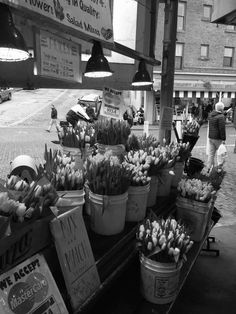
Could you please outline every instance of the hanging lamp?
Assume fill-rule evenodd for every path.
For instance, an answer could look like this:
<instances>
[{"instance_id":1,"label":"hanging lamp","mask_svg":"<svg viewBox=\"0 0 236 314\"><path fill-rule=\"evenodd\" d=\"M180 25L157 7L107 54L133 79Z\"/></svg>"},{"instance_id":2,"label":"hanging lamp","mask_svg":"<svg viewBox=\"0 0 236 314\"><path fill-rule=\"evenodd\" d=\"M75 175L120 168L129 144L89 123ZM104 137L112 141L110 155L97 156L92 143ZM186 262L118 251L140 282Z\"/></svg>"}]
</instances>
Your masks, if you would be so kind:
<instances>
[{"instance_id":1,"label":"hanging lamp","mask_svg":"<svg viewBox=\"0 0 236 314\"><path fill-rule=\"evenodd\" d=\"M146 65L144 60L142 59L139 64L138 70L135 74L132 81L132 85L135 86L148 86L153 84L153 80L152 82L149 74L146 68Z\"/></svg>"},{"instance_id":2,"label":"hanging lamp","mask_svg":"<svg viewBox=\"0 0 236 314\"><path fill-rule=\"evenodd\" d=\"M0 3L0 61L11 62L21 61L25 60L29 58L29 54L27 50L25 42L23 37L14 24L13 21L12 15L9 8L6 4Z\"/></svg>"},{"instance_id":3,"label":"hanging lamp","mask_svg":"<svg viewBox=\"0 0 236 314\"><path fill-rule=\"evenodd\" d=\"M92 50L92 54L90 58L87 62L85 71L84 76L88 77L93 78L107 77L112 75L113 73L110 69L109 64L107 60L104 56L102 48L101 43L95 40L93 46Z\"/></svg>"}]
</instances>

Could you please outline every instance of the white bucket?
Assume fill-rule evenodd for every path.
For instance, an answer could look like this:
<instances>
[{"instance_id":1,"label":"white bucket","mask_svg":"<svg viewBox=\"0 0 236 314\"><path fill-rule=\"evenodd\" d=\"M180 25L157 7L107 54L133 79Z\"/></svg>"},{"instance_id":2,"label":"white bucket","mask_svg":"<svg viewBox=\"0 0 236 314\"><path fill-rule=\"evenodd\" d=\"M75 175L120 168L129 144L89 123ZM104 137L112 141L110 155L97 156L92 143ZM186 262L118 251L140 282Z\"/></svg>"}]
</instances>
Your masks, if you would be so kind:
<instances>
[{"instance_id":1,"label":"white bucket","mask_svg":"<svg viewBox=\"0 0 236 314\"><path fill-rule=\"evenodd\" d=\"M35 162L33 158L27 155L19 155L11 162L10 166L11 170L10 171L10 175L17 175L21 177L23 179L28 179L26 180L30 183L34 180L36 179L37 171Z\"/></svg>"},{"instance_id":2,"label":"white bucket","mask_svg":"<svg viewBox=\"0 0 236 314\"><path fill-rule=\"evenodd\" d=\"M57 193L59 197L59 199L56 205L60 211L64 211L78 207L82 210L85 200L84 196L85 194L84 189L80 189L82 190L61 191L57 191Z\"/></svg>"},{"instance_id":3,"label":"white bucket","mask_svg":"<svg viewBox=\"0 0 236 314\"><path fill-rule=\"evenodd\" d=\"M79 148L73 147L62 146L63 153L65 154L69 154L74 157L75 161L75 169L83 169L83 162L81 150Z\"/></svg>"},{"instance_id":4,"label":"white bucket","mask_svg":"<svg viewBox=\"0 0 236 314\"><path fill-rule=\"evenodd\" d=\"M151 207L155 205L156 204L157 192L158 184L158 180L157 176L151 176L150 185L150 189L148 194L147 207Z\"/></svg>"},{"instance_id":5,"label":"white bucket","mask_svg":"<svg viewBox=\"0 0 236 314\"><path fill-rule=\"evenodd\" d=\"M117 234L123 231L125 225L126 207L127 202L128 198L128 191L121 195L113 195L109 196L96 194L89 190L90 207L91 217L91 229L96 233L103 235L110 235Z\"/></svg>"},{"instance_id":6,"label":"white bucket","mask_svg":"<svg viewBox=\"0 0 236 314\"><path fill-rule=\"evenodd\" d=\"M130 221L137 222L142 220L145 218L146 214L147 203L148 193L150 189L150 184L148 183L147 185L141 186L130 186L128 190L128 197L126 215L126 221Z\"/></svg>"},{"instance_id":7,"label":"white bucket","mask_svg":"<svg viewBox=\"0 0 236 314\"><path fill-rule=\"evenodd\" d=\"M177 188L178 184L180 181L184 171L184 166L185 166L184 162L176 162L174 166L174 171L175 175L173 176L172 177L171 187L176 188Z\"/></svg>"},{"instance_id":8,"label":"white bucket","mask_svg":"<svg viewBox=\"0 0 236 314\"><path fill-rule=\"evenodd\" d=\"M209 212L211 208L211 201L207 203L205 203L182 197L178 197L176 200L177 214L177 219L181 219L185 224L189 231L190 237L193 241L197 242L201 241L201 240L204 235L206 228L208 225L209 216Z\"/></svg>"},{"instance_id":9,"label":"white bucket","mask_svg":"<svg viewBox=\"0 0 236 314\"><path fill-rule=\"evenodd\" d=\"M141 291L144 298L148 301L152 303L159 304L164 304L169 303L175 299L178 290L180 270L183 264L180 264L177 268L175 263L160 263L147 258L143 255L141 255L140 258Z\"/></svg>"},{"instance_id":10,"label":"white bucket","mask_svg":"<svg viewBox=\"0 0 236 314\"><path fill-rule=\"evenodd\" d=\"M173 175L170 173L173 172L173 168L165 168L160 170L158 180L157 197L163 196L167 196L170 194L171 188L171 184Z\"/></svg>"}]
</instances>

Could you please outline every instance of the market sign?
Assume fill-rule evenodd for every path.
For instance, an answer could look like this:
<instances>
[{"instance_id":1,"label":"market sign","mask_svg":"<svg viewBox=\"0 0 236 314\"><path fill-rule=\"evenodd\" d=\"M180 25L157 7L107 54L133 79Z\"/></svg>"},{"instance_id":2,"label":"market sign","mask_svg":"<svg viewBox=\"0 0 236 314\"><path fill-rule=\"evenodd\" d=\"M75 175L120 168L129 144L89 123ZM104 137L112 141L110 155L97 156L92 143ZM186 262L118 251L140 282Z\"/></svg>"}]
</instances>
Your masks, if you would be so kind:
<instances>
[{"instance_id":1,"label":"market sign","mask_svg":"<svg viewBox=\"0 0 236 314\"><path fill-rule=\"evenodd\" d=\"M101 115L107 117L117 119L121 119L123 118L123 114L126 109L125 107L123 95L122 91L116 90L108 87L104 87L103 92L103 99L101 109Z\"/></svg>"},{"instance_id":2,"label":"market sign","mask_svg":"<svg viewBox=\"0 0 236 314\"><path fill-rule=\"evenodd\" d=\"M110 4L109 0L59 0L7 0L2 2L12 4L20 8L25 8L49 19L76 30L97 39L109 42L113 42L113 31Z\"/></svg>"},{"instance_id":3,"label":"market sign","mask_svg":"<svg viewBox=\"0 0 236 314\"><path fill-rule=\"evenodd\" d=\"M45 77L49 77L71 81L82 82L81 63L81 46L77 44L55 35L51 33L46 31L40 30L39 34L36 31L36 49L38 57L37 58L37 74Z\"/></svg>"},{"instance_id":4,"label":"market sign","mask_svg":"<svg viewBox=\"0 0 236 314\"><path fill-rule=\"evenodd\" d=\"M59 260L65 281L66 287L71 300L71 304L74 310L75 310L90 296L100 287L100 281L91 247L82 215L82 210L78 207L75 208L60 215L56 218L52 220L50 225L53 236L55 240L55 244Z\"/></svg>"},{"instance_id":5,"label":"market sign","mask_svg":"<svg viewBox=\"0 0 236 314\"><path fill-rule=\"evenodd\" d=\"M36 254L0 276L0 313L28 314L37 313L47 313L68 314L66 307L46 261L42 254Z\"/></svg>"}]
</instances>

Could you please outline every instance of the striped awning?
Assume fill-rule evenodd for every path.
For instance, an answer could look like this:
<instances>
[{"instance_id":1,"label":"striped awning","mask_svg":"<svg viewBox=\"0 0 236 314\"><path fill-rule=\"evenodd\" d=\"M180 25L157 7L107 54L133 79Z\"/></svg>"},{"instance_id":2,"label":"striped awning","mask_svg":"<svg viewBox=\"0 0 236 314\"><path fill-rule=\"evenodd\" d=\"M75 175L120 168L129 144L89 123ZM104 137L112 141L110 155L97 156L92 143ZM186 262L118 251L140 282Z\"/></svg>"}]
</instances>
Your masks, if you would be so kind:
<instances>
[{"instance_id":1,"label":"striped awning","mask_svg":"<svg viewBox=\"0 0 236 314\"><path fill-rule=\"evenodd\" d=\"M179 97L180 98L215 98L218 96L219 98L219 94L218 92L214 92L208 91L210 92L204 91L174 91L173 93L173 97L175 98ZM222 97L225 98L235 98L236 92L222 92Z\"/></svg>"}]
</instances>

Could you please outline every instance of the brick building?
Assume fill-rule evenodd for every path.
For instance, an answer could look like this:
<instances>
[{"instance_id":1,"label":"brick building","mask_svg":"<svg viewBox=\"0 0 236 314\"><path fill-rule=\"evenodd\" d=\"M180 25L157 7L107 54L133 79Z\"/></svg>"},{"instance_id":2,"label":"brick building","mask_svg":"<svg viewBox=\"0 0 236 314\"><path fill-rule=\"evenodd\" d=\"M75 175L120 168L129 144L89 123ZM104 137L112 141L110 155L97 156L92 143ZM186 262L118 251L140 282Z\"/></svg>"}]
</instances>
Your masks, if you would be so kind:
<instances>
[{"instance_id":1,"label":"brick building","mask_svg":"<svg viewBox=\"0 0 236 314\"><path fill-rule=\"evenodd\" d=\"M206 105L210 102L214 103L221 97L226 106L235 101L236 87L236 26L211 23L212 14L214 7L214 0L188 0L184 1L180 0L178 6L178 17L176 41L175 75L174 78L174 100L175 108L181 106L183 107L187 105L191 107L192 103L198 103L201 107ZM156 48L156 58L162 61L162 56L164 28L164 4L160 3L159 7L157 33ZM154 89L158 94L161 84L161 67L154 67Z\"/></svg>"}]
</instances>

